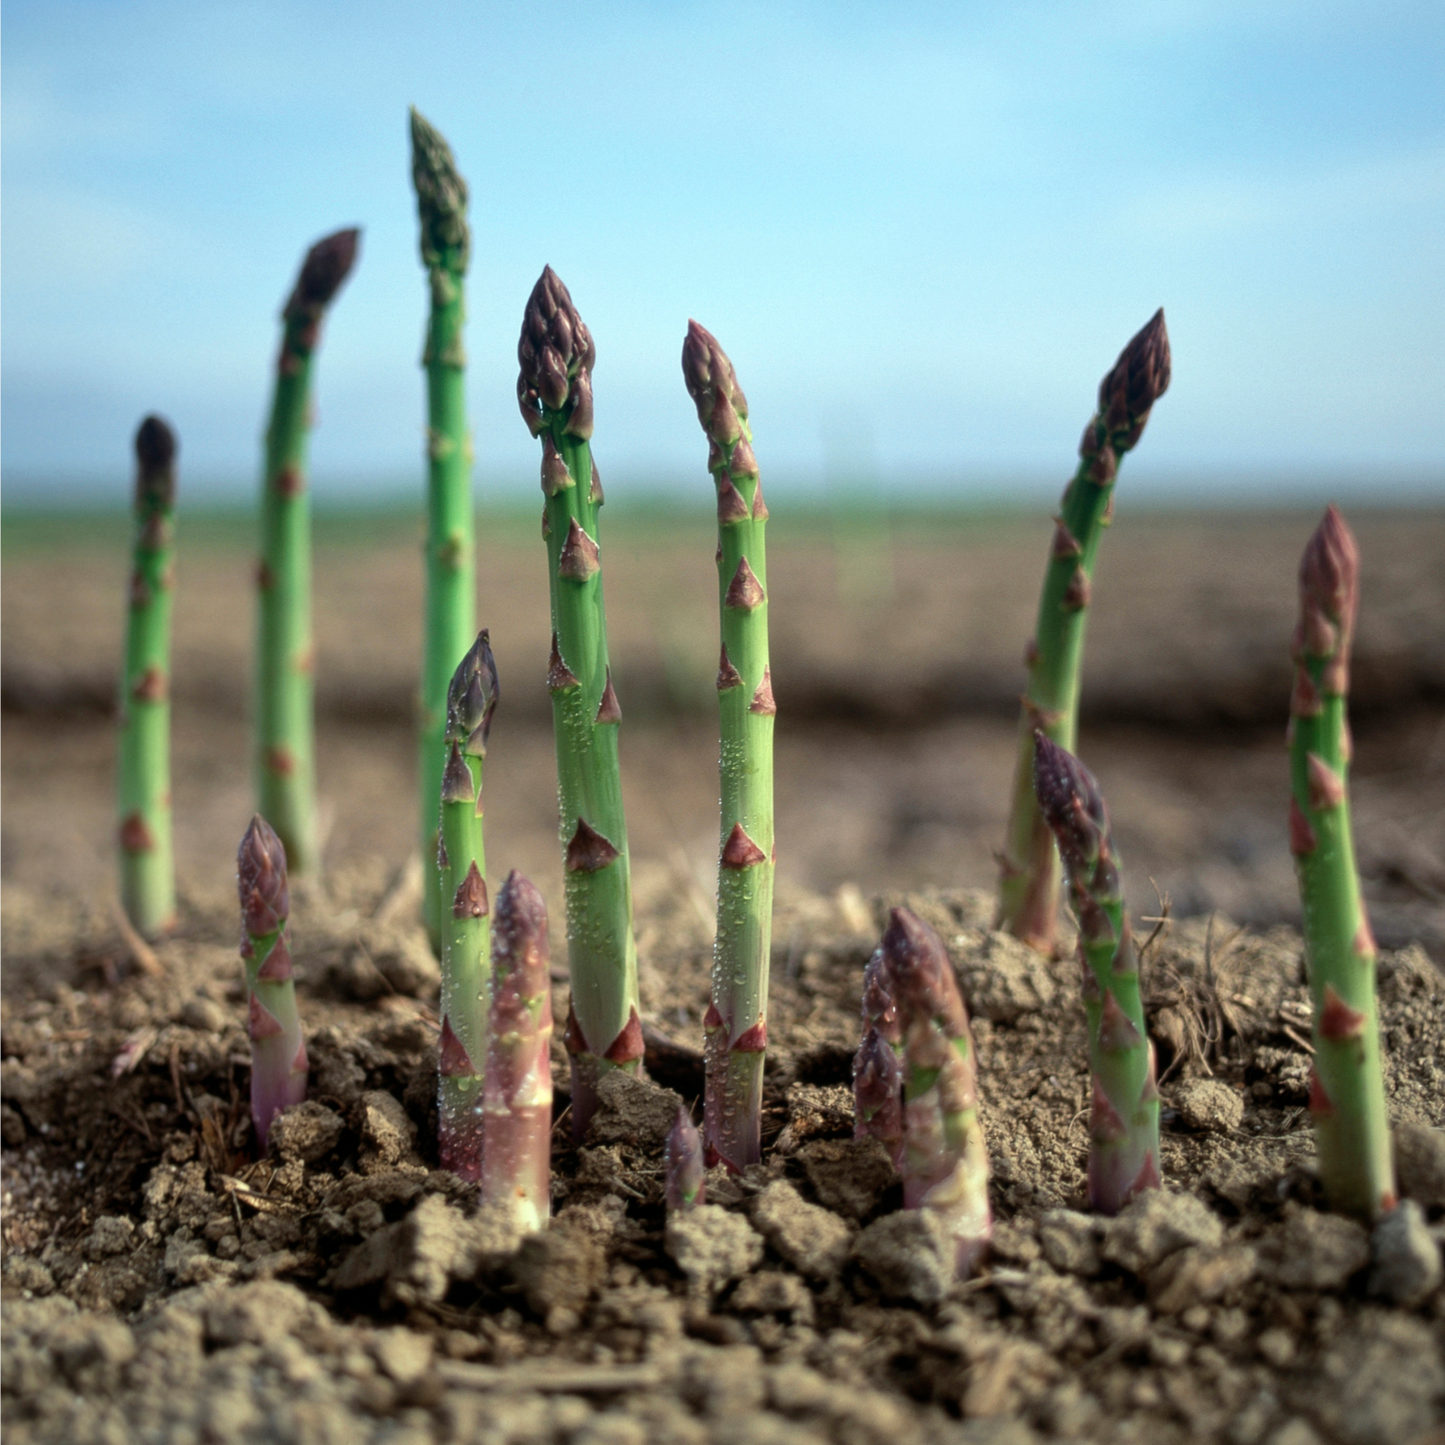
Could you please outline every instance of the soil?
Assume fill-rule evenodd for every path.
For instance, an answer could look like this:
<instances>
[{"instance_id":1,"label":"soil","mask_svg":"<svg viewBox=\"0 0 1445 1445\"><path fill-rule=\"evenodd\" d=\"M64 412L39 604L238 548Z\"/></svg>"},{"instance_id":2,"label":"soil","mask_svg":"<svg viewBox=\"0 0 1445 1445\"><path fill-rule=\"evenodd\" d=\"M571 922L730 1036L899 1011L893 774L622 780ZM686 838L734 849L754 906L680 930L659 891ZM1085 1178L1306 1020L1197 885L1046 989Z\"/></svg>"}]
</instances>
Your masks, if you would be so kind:
<instances>
[{"instance_id":1,"label":"soil","mask_svg":"<svg viewBox=\"0 0 1445 1445\"><path fill-rule=\"evenodd\" d=\"M246 818L244 569L231 544L193 551L176 663L176 782L182 911L177 932L148 955L118 931L109 887L111 610L125 564L114 542L7 541L5 576L3 1122L3 1426L18 1441L760 1442L1216 1440L1233 1445L1439 1445L1445 1425L1445 981L1445 758L1439 514L1360 525L1368 568L1361 668L1391 705L1360 708L1354 794L1368 896L1385 942L1379 996L1404 1204L1375 1230L1321 1210L1306 1106L1309 1016L1283 830L1276 688L1293 575L1254 588L1309 531L1302 519L1214 520L1108 540L1143 605L1095 618L1084 744L1112 799L1139 937L1172 913L1143 956L1149 1016L1162 1067L1164 1190L1109 1222L1081 1213L1087 1072L1076 964L1041 959L987 928L987 852L1000 832L1012 734L1003 643L1022 635L1041 542L1028 531L896 540L893 571L864 596L841 585L851 543L782 539L773 558L774 608L813 622L779 627L779 870L763 1164L739 1179L709 1176L707 1208L669 1228L661 1194L660 1144L677 1099L696 1102L711 943L715 741L690 676L706 659L706 606L661 608L691 575L672 547L635 534L608 590L623 701L649 1081L614 1081L580 1148L570 1143L561 1052L551 1231L514 1240L435 1162L436 970L415 923L407 653L395 618L414 615L415 569L390 537L324 543L318 556L323 789L333 819L325 880L294 889L294 957L312 1067L311 1098L277 1125L268 1158L254 1155L231 859ZM953 1283L875 1146L853 1141L849 1076L862 967L890 905L905 902L941 929L975 1018L997 1236L978 1277ZM529 573L499 540L484 569L521 641L493 622L505 692L488 762L488 844L494 868L522 866L559 905L555 821ZM1220 546L1239 583L1219 590Z\"/></svg>"}]
</instances>

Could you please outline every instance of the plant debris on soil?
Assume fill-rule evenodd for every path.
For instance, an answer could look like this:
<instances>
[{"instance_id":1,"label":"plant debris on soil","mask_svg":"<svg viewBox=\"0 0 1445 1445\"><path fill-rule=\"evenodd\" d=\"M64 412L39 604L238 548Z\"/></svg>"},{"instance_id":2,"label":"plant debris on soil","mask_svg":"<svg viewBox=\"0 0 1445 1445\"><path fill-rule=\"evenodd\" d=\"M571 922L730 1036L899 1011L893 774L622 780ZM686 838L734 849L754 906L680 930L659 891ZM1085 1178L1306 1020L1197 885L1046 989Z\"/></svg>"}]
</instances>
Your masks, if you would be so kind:
<instances>
[{"instance_id":1,"label":"plant debris on soil","mask_svg":"<svg viewBox=\"0 0 1445 1445\"><path fill-rule=\"evenodd\" d=\"M295 890L293 951L312 1068L310 1098L272 1126L269 1157L255 1159L235 920L221 896L188 899L179 931L146 959L105 915L11 883L3 899L8 988L3 1006L3 1422L10 1441L566 1442L589 1445L677 1442L1215 1441L1236 1445L1438 1445L1445 1409L1445 980L1417 945L1381 957L1380 1013L1403 1205L1376 1228L1321 1211L1307 1111L1310 1013L1298 934L1241 930L1219 915L1160 925L1142 958L1162 1080L1164 1191L1147 1193L1112 1221L1082 1212L1088 1073L1077 963L1046 960L990 928L985 895L935 890L866 900L856 888L778 899L762 1163L737 1179L711 1173L703 1209L666 1220L661 1149L678 1101L697 1102L712 928L705 908L664 869L637 869L638 917L649 1081L611 1075L582 1145L571 1145L560 1042L551 1230L521 1241L436 1163L436 969L415 918L414 878L374 864ZM862 969L890 906L905 901L948 942L974 1022L997 1227L991 1256L976 1278L957 1283L924 1215L902 1210L899 1182L877 1141L853 1139L850 1076Z\"/></svg>"}]
</instances>

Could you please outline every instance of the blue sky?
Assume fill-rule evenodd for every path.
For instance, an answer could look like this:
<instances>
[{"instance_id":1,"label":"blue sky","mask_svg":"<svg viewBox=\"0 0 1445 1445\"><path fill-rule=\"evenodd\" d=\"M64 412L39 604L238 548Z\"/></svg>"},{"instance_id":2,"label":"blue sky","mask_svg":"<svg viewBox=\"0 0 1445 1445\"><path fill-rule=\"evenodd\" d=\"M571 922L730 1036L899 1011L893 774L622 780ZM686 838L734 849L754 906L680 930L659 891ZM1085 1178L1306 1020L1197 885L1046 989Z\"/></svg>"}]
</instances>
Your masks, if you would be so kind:
<instances>
[{"instance_id":1,"label":"blue sky","mask_svg":"<svg viewBox=\"0 0 1445 1445\"><path fill-rule=\"evenodd\" d=\"M515 340L527 292L545 262L565 279L598 344L596 450L609 487L705 487L704 445L681 383L678 355L689 315L709 326L730 352L749 395L763 473L784 487L874 476L890 487L1058 487L1102 373L1157 304L1167 307L1176 377L1126 475L1142 494L1180 496L1328 483L1336 494L1406 486L1445 496L1445 9L1434 3L1329 4L1329 0L1089 0L1078 4L452 5L9 0L3 12L3 247L0 394L5 495L126 486L131 429L149 408L175 420L191 485L244 492L255 475L279 306L309 241L346 223L364 226L362 257L329 322L318 374L317 495L338 498L419 479L423 396L418 360L425 303L408 169L406 107L413 102L450 138L473 193L468 377L481 487L523 496L537 457L514 406Z\"/></svg>"}]
</instances>

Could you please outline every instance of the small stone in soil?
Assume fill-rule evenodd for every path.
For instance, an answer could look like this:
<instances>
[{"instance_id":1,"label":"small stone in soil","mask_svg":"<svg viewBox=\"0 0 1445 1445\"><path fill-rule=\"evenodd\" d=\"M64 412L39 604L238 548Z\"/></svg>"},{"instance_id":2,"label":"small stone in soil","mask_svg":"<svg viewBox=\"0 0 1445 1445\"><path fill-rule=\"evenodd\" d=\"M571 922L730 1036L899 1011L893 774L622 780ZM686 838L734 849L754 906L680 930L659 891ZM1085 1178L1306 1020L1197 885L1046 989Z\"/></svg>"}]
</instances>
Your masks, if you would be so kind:
<instances>
[{"instance_id":1,"label":"small stone in soil","mask_svg":"<svg viewBox=\"0 0 1445 1445\"><path fill-rule=\"evenodd\" d=\"M1204 1078L1181 1081L1173 1090L1173 1101L1182 1123L1191 1130L1227 1134L1238 1129L1243 1118L1244 1104L1241 1095L1219 1079Z\"/></svg>"},{"instance_id":2,"label":"small stone in soil","mask_svg":"<svg viewBox=\"0 0 1445 1445\"><path fill-rule=\"evenodd\" d=\"M1426 1224L1423 1210L1414 1200L1405 1199L1375 1225L1371 1241L1374 1266L1369 1279L1369 1293L1406 1308L1413 1308L1422 1303L1439 1286L1442 1276L1441 1252Z\"/></svg>"},{"instance_id":3,"label":"small stone in soil","mask_svg":"<svg viewBox=\"0 0 1445 1445\"><path fill-rule=\"evenodd\" d=\"M1397 1180L1402 1196L1414 1200L1425 1208L1445 1208L1445 1131L1414 1122L1402 1122L1395 1125L1393 1133Z\"/></svg>"}]
</instances>

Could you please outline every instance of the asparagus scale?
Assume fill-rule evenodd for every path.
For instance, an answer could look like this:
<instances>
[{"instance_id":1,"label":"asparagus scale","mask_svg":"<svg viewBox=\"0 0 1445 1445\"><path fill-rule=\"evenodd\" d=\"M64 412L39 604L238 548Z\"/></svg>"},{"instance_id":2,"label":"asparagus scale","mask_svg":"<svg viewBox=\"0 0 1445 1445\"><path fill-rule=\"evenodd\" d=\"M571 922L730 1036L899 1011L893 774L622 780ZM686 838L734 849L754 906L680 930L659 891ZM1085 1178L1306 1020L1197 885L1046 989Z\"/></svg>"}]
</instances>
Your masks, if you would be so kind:
<instances>
[{"instance_id":1,"label":"asparagus scale","mask_svg":"<svg viewBox=\"0 0 1445 1445\"><path fill-rule=\"evenodd\" d=\"M313 872L319 862L315 785L313 645L311 614L311 516L306 484L306 451L310 424L312 364L324 313L354 266L360 231L346 228L317 242L309 251L283 313L283 330L271 416L266 436L262 508L262 553L258 571L258 637L255 715L255 763L258 810L282 839L292 869L297 875Z\"/></svg>"},{"instance_id":2,"label":"asparagus scale","mask_svg":"<svg viewBox=\"0 0 1445 1445\"><path fill-rule=\"evenodd\" d=\"M1289 833L1300 885L1307 961L1314 1008L1314 1054L1310 1102L1322 1182L1332 1207L1371 1218L1395 1208L1396 1195L1384 1092L1375 986L1377 949L1362 897L1354 853L1347 784L1351 740L1346 712L1353 635L1358 605L1359 554L1355 538L1333 504L1305 547L1299 571L1300 618L1291 647L1295 668L1289 735L1291 786Z\"/></svg>"},{"instance_id":3,"label":"asparagus scale","mask_svg":"<svg viewBox=\"0 0 1445 1445\"><path fill-rule=\"evenodd\" d=\"M175 894L170 773L170 650L174 563L175 435L165 420L153 415L145 418L135 436L137 471L134 499L134 536L125 661L121 687L118 794L121 901L131 923L142 936L155 940L174 923Z\"/></svg>"},{"instance_id":4,"label":"asparagus scale","mask_svg":"<svg viewBox=\"0 0 1445 1445\"><path fill-rule=\"evenodd\" d=\"M472 448L465 407L464 282L470 251L466 183L458 172L451 149L441 135L413 108L410 113L413 180L419 213L421 257L429 278L430 308L423 362L427 377L428 451L425 635L419 718L419 787L424 920L434 949L439 953L449 903L438 866L436 801L446 759L444 740L448 686L456 660L467 648L475 632L474 524L471 486Z\"/></svg>"},{"instance_id":5,"label":"asparagus scale","mask_svg":"<svg viewBox=\"0 0 1445 1445\"><path fill-rule=\"evenodd\" d=\"M1079 925L1078 945L1090 1045L1092 1098L1089 1128L1088 1191L1090 1206L1106 1214L1116 1214L1138 1191L1159 1186L1159 1105L1154 1048L1147 1035L1141 999L1137 957L1124 904L1118 860L1103 798L1095 777L1077 758L1039 731L1035 738L1035 785L1042 814L1056 837Z\"/></svg>"},{"instance_id":6,"label":"asparagus scale","mask_svg":"<svg viewBox=\"0 0 1445 1445\"><path fill-rule=\"evenodd\" d=\"M1070 751L1075 745L1085 631L1096 558L1102 532L1112 518L1113 488L1120 459L1139 442L1153 405L1170 385L1171 355L1162 308L1130 341L1100 385L1097 410L1083 432L1077 471L1064 493L1047 564L1035 635L1025 651L1030 680L1022 699L1018 757L1004 851L999 855L1000 881L996 924L1042 952L1054 950L1060 886L1059 856L1034 794L1034 738L1037 731Z\"/></svg>"},{"instance_id":7,"label":"asparagus scale","mask_svg":"<svg viewBox=\"0 0 1445 1445\"><path fill-rule=\"evenodd\" d=\"M681 356L684 380L709 443L708 465L717 490L719 608L721 641L719 672L721 806L717 922L710 1006L704 1019L706 1084L704 1118L708 1158L738 1172L761 1158L761 1109L775 860L773 798L773 736L776 711L769 662L765 527L768 516L751 441L747 402L731 363L713 335L691 320Z\"/></svg>"},{"instance_id":8,"label":"asparagus scale","mask_svg":"<svg viewBox=\"0 0 1445 1445\"><path fill-rule=\"evenodd\" d=\"M622 715L609 667L598 526L603 494L590 443L593 430L592 369L596 355L593 340L559 277L547 266L535 286L526 307L519 345L518 405L532 435L542 440L541 474L553 633L547 680L553 707L572 995L565 1040L572 1067L572 1125L579 1139L595 1109L597 1077L608 1068L638 1072L643 1054L629 858L618 762L618 729Z\"/></svg>"},{"instance_id":9,"label":"asparagus scale","mask_svg":"<svg viewBox=\"0 0 1445 1445\"><path fill-rule=\"evenodd\" d=\"M487 629L483 629L454 672L448 692L445 738L447 758L440 785L440 828L438 868L448 903L443 932L438 1136L441 1166L470 1181L480 1181L484 1138L482 1089L486 1060L490 930L483 829L482 778L488 735L499 696L498 680Z\"/></svg>"}]
</instances>

